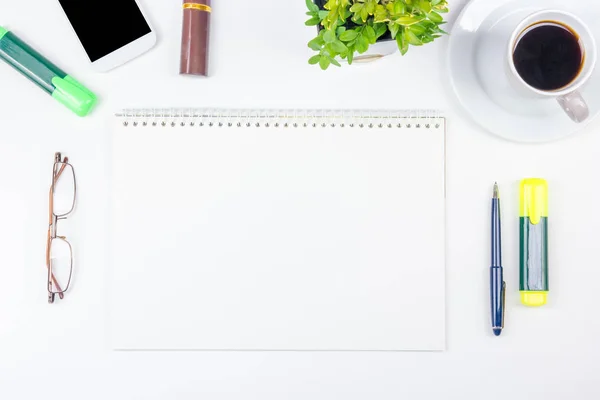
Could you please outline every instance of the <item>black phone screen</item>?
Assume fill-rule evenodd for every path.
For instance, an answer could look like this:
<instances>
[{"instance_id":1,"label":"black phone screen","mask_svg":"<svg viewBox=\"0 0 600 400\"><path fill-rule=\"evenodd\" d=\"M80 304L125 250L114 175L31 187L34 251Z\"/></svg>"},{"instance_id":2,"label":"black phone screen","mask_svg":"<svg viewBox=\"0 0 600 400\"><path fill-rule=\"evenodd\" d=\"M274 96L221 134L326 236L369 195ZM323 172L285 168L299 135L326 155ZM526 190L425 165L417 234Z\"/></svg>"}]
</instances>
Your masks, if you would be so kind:
<instances>
[{"instance_id":1,"label":"black phone screen","mask_svg":"<svg viewBox=\"0 0 600 400\"><path fill-rule=\"evenodd\" d=\"M58 0L71 23L91 61L93 62L138 39L151 32L150 28L139 8L134 0L104 0L100 2L85 0Z\"/></svg>"}]
</instances>

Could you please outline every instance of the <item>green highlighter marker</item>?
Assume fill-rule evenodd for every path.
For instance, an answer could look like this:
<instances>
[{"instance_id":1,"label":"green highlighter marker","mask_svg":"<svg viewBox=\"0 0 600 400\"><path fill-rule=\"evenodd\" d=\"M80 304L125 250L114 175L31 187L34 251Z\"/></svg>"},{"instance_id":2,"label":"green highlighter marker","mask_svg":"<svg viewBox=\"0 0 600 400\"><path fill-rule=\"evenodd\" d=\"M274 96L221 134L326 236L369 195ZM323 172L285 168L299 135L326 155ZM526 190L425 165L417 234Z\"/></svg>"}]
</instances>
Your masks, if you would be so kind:
<instances>
[{"instance_id":1,"label":"green highlighter marker","mask_svg":"<svg viewBox=\"0 0 600 400\"><path fill-rule=\"evenodd\" d=\"M97 97L90 91L12 33L0 26L0 58L5 61L61 103L80 116L87 116L97 102Z\"/></svg>"}]
</instances>

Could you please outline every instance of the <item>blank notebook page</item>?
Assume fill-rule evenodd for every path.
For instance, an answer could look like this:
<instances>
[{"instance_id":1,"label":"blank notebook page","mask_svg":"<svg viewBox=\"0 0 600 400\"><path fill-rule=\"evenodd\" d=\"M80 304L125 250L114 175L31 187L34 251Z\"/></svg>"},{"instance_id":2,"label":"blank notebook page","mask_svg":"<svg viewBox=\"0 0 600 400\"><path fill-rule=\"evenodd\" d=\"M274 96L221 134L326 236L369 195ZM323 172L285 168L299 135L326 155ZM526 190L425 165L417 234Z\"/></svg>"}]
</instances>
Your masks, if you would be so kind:
<instances>
[{"instance_id":1,"label":"blank notebook page","mask_svg":"<svg viewBox=\"0 0 600 400\"><path fill-rule=\"evenodd\" d=\"M298 124L296 128L271 121L269 127L243 124L208 124L167 118L165 126L139 123L118 116L113 137L112 242L110 297L111 340L113 349L242 350L444 350L445 341L444 300L445 228L445 136L443 119L428 120L417 128L418 119L389 118L383 127L358 127L362 117L356 115L344 125Z\"/></svg>"}]
</instances>

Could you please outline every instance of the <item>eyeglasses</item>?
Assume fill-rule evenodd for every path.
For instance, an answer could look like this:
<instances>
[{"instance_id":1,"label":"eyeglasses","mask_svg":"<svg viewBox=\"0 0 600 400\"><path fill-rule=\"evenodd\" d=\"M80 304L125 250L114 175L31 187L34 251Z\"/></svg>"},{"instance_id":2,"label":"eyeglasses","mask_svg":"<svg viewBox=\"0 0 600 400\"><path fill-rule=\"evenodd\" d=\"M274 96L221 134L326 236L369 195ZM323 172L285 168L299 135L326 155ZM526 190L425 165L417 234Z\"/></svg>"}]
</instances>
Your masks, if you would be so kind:
<instances>
[{"instance_id":1,"label":"eyeglasses","mask_svg":"<svg viewBox=\"0 0 600 400\"><path fill-rule=\"evenodd\" d=\"M74 210L76 198L76 183L74 169L67 157L62 158L61 153L56 153L52 173L52 183L49 194L49 225L47 238L46 259L48 274L47 286L49 303L53 303L57 294L60 299L64 299L64 294L69 288L73 270L73 252L72 247L66 237L58 235L58 222L67 219Z\"/></svg>"}]
</instances>

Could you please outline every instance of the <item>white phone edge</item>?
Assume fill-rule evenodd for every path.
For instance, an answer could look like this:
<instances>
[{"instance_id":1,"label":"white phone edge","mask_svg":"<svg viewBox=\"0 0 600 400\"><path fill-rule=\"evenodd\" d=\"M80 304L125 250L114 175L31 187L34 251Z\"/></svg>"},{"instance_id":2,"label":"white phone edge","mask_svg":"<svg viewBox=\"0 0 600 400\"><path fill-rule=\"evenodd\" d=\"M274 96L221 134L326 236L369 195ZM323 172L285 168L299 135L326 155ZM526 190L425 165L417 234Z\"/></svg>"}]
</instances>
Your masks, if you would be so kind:
<instances>
[{"instance_id":1,"label":"white phone edge","mask_svg":"<svg viewBox=\"0 0 600 400\"><path fill-rule=\"evenodd\" d=\"M155 45L157 40L155 32L152 29L151 32L105 56L91 63L93 69L97 72L106 72L111 70L126 63L148 51Z\"/></svg>"}]
</instances>

